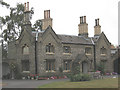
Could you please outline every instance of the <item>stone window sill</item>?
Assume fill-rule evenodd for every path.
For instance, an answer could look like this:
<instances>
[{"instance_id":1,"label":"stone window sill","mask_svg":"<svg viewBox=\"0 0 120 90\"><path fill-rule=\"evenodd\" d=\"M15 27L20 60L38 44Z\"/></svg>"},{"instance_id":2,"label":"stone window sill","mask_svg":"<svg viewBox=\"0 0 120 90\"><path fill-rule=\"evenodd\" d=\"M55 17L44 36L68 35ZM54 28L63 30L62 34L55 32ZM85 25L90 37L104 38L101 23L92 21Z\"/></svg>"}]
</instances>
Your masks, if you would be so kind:
<instances>
[{"instance_id":1,"label":"stone window sill","mask_svg":"<svg viewBox=\"0 0 120 90\"><path fill-rule=\"evenodd\" d=\"M106 56L106 54L101 54L101 56Z\"/></svg>"},{"instance_id":2,"label":"stone window sill","mask_svg":"<svg viewBox=\"0 0 120 90\"><path fill-rule=\"evenodd\" d=\"M62 72L70 72L70 70L65 70Z\"/></svg>"},{"instance_id":3,"label":"stone window sill","mask_svg":"<svg viewBox=\"0 0 120 90\"><path fill-rule=\"evenodd\" d=\"M46 54L53 55L55 53L51 52L46 52Z\"/></svg>"},{"instance_id":4,"label":"stone window sill","mask_svg":"<svg viewBox=\"0 0 120 90\"><path fill-rule=\"evenodd\" d=\"M50 71L47 70L46 72L56 72L53 70L48 70Z\"/></svg>"},{"instance_id":5,"label":"stone window sill","mask_svg":"<svg viewBox=\"0 0 120 90\"><path fill-rule=\"evenodd\" d=\"M88 55L92 55L90 54L85 54Z\"/></svg>"},{"instance_id":6,"label":"stone window sill","mask_svg":"<svg viewBox=\"0 0 120 90\"><path fill-rule=\"evenodd\" d=\"M29 53L23 53L23 55L29 55Z\"/></svg>"},{"instance_id":7,"label":"stone window sill","mask_svg":"<svg viewBox=\"0 0 120 90\"><path fill-rule=\"evenodd\" d=\"M30 71L23 71L23 73L30 73Z\"/></svg>"},{"instance_id":8,"label":"stone window sill","mask_svg":"<svg viewBox=\"0 0 120 90\"><path fill-rule=\"evenodd\" d=\"M62 53L65 55L71 55L71 53Z\"/></svg>"}]
</instances>

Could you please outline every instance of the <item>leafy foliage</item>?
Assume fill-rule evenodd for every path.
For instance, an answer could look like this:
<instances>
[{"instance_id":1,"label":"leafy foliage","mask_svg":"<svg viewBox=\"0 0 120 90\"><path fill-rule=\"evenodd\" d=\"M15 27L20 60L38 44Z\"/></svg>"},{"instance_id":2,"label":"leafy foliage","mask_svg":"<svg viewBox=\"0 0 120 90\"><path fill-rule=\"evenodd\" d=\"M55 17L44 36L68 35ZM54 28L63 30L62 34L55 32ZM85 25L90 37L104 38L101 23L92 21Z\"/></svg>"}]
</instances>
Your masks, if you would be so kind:
<instances>
[{"instance_id":1,"label":"leafy foliage","mask_svg":"<svg viewBox=\"0 0 120 90\"><path fill-rule=\"evenodd\" d=\"M22 75L19 71L18 65L15 63L11 63L10 66L11 70L15 73L14 74L15 79L22 79Z\"/></svg>"},{"instance_id":2,"label":"leafy foliage","mask_svg":"<svg viewBox=\"0 0 120 90\"><path fill-rule=\"evenodd\" d=\"M34 30L39 31L37 30L42 30L42 21L40 20L36 20L35 24L33 26Z\"/></svg>"},{"instance_id":3,"label":"leafy foliage","mask_svg":"<svg viewBox=\"0 0 120 90\"><path fill-rule=\"evenodd\" d=\"M16 40L19 36L21 32L23 29L22 25L23 26L24 19L23 21L24 17L24 5L22 3L18 3L16 7L12 7L8 8L10 9L10 14L4 17L0 17L0 23L3 25L1 27L5 28L2 30L2 32L4 40L5 41L11 41ZM33 8L31 8L30 13L30 19L32 19L32 14L33 16L34 12Z\"/></svg>"},{"instance_id":4,"label":"leafy foliage","mask_svg":"<svg viewBox=\"0 0 120 90\"><path fill-rule=\"evenodd\" d=\"M101 71L101 74L105 74L105 69L104 71L105 67L104 65L101 61L100 64L97 64L97 70Z\"/></svg>"},{"instance_id":5,"label":"leafy foliage","mask_svg":"<svg viewBox=\"0 0 120 90\"><path fill-rule=\"evenodd\" d=\"M7 58L7 44L3 44L3 41L2 43L2 58Z\"/></svg>"},{"instance_id":6,"label":"leafy foliage","mask_svg":"<svg viewBox=\"0 0 120 90\"><path fill-rule=\"evenodd\" d=\"M11 6L7 3L3 1L0 1L0 3L2 6L6 6L8 8Z\"/></svg>"},{"instance_id":7,"label":"leafy foliage","mask_svg":"<svg viewBox=\"0 0 120 90\"><path fill-rule=\"evenodd\" d=\"M87 74L78 73L80 74L71 75L70 80L70 81L74 82L75 81L90 81L91 80L91 76Z\"/></svg>"},{"instance_id":8,"label":"leafy foliage","mask_svg":"<svg viewBox=\"0 0 120 90\"><path fill-rule=\"evenodd\" d=\"M79 74L80 72L80 66L77 66L73 67L72 73L75 75L75 74Z\"/></svg>"}]
</instances>

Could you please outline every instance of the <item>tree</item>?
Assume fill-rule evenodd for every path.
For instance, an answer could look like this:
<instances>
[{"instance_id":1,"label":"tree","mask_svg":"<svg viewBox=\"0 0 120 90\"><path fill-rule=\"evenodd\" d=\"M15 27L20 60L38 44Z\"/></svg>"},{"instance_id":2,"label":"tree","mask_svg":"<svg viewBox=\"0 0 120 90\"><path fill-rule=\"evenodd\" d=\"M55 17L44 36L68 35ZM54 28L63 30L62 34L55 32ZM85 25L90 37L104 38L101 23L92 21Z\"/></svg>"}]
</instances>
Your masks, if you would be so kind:
<instances>
[{"instance_id":1,"label":"tree","mask_svg":"<svg viewBox=\"0 0 120 90\"><path fill-rule=\"evenodd\" d=\"M33 26L33 30L37 31L40 30L41 32L42 28L42 21L40 20L36 20L35 24Z\"/></svg>"},{"instance_id":2,"label":"tree","mask_svg":"<svg viewBox=\"0 0 120 90\"><path fill-rule=\"evenodd\" d=\"M8 8L11 6L7 3L3 1L0 1L0 5L5 6Z\"/></svg>"},{"instance_id":3,"label":"tree","mask_svg":"<svg viewBox=\"0 0 120 90\"><path fill-rule=\"evenodd\" d=\"M12 41L17 39L18 38L20 34L23 29L23 24L24 20L23 22L24 16L24 4L20 3L18 3L16 7L12 7L8 8L10 9L10 15L8 15L4 17L0 17L0 23L3 25L0 27L4 28L2 31L2 33L4 41ZM30 11L30 19L32 19L32 15L34 14L33 6Z\"/></svg>"},{"instance_id":4,"label":"tree","mask_svg":"<svg viewBox=\"0 0 120 90\"><path fill-rule=\"evenodd\" d=\"M10 9L10 14L6 16L0 16L0 30L2 31L2 35L1 33L0 38L2 38L2 57L7 58L7 42L10 41L16 40L19 36L21 32L23 29L23 24L24 20L23 22L24 16L24 4L20 3L17 4L16 7L11 7L10 4L6 3L7 2L0 1L0 5L3 7L4 5L9 11ZM33 6L30 10L30 19L32 19L32 15L34 14Z\"/></svg>"}]
</instances>

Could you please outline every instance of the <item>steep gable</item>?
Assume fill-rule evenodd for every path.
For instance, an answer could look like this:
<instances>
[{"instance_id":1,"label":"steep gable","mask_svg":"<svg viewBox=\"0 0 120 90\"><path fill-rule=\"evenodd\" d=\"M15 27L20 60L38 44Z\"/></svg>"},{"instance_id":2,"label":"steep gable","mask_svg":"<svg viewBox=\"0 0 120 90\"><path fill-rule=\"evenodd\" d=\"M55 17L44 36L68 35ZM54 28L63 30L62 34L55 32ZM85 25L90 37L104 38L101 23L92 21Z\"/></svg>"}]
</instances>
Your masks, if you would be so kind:
<instances>
[{"instance_id":1,"label":"steep gable","mask_svg":"<svg viewBox=\"0 0 120 90\"><path fill-rule=\"evenodd\" d=\"M55 42L59 43L60 41L59 37L58 36L54 31L51 26L48 26L48 27L43 33L41 37L43 42L44 41L47 39L49 39L48 42L49 40L50 42L50 38L54 40ZM40 37L39 36L39 38L40 38Z\"/></svg>"},{"instance_id":2,"label":"steep gable","mask_svg":"<svg viewBox=\"0 0 120 90\"><path fill-rule=\"evenodd\" d=\"M104 33L103 31L96 42L97 43L101 42L102 44L102 40L103 41L108 45L110 46L111 44Z\"/></svg>"},{"instance_id":3,"label":"steep gable","mask_svg":"<svg viewBox=\"0 0 120 90\"><path fill-rule=\"evenodd\" d=\"M21 32L21 33L19 37L16 41L16 42L20 44L22 41L31 42L34 38L34 37L31 33L31 32L25 29Z\"/></svg>"}]
</instances>

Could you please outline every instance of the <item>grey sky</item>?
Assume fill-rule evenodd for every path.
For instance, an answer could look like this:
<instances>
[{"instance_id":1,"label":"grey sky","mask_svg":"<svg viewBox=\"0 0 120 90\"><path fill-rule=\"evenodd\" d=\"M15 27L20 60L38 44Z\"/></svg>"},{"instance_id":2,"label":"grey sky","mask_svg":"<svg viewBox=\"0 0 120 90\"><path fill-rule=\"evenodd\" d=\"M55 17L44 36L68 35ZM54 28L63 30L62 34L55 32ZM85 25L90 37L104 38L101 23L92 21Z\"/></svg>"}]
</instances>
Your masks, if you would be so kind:
<instances>
[{"instance_id":1,"label":"grey sky","mask_svg":"<svg viewBox=\"0 0 120 90\"><path fill-rule=\"evenodd\" d=\"M38 19L43 19L43 16L44 10L50 9L51 11L51 18L53 18L53 30L58 34L79 35L78 34L78 25L80 21L79 17L82 16L86 15L86 20L87 18L89 36L93 36L94 35L94 31L95 19L99 18L100 19L101 31L103 31L106 35L111 43L115 45L119 44L118 43L118 1L120 0L2 0L9 3L10 3L11 6L15 6L18 2L24 3L28 1L29 1L30 5L30 7L34 7L35 15L34 13L33 18L31 22L33 23ZM0 11L3 13L0 13L0 16L8 15L9 11L3 7L0 6Z\"/></svg>"}]
</instances>

